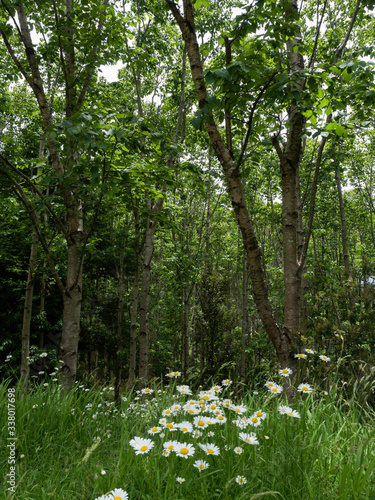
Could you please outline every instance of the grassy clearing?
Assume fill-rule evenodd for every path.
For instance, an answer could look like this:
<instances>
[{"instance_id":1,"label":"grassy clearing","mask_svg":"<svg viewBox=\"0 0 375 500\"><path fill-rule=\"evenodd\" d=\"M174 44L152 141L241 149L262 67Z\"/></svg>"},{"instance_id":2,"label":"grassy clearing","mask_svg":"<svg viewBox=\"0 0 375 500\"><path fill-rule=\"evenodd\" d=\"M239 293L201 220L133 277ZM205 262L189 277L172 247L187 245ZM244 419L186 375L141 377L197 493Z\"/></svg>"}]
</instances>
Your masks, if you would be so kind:
<instances>
[{"instance_id":1,"label":"grassy clearing","mask_svg":"<svg viewBox=\"0 0 375 500\"><path fill-rule=\"evenodd\" d=\"M293 417L290 410L281 415L279 407L287 405L281 394L273 393L263 387L258 389L259 393L250 392L239 402L231 393L231 386L219 385L199 394L189 394L189 388L177 390L177 381L172 377L169 388L154 387L149 393L129 395L123 398L121 410L114 407L112 389L88 389L80 385L71 395L62 394L58 385L45 387L37 385L26 398L20 394L17 387L16 416L17 447L16 456L16 494L7 490L7 475L2 479L3 499L42 500L52 499L93 500L117 488L126 490L130 499L268 499L275 498L287 500L352 499L375 499L375 460L374 415L364 411L354 400L346 402L332 384L329 394L315 390L310 394L298 394L288 409L296 412ZM0 469L8 473L8 450L7 404L1 406L1 441ZM7 401L8 383L0 385L1 401ZM200 469L195 464L198 459L207 465ZM249 443L240 438L243 433L247 434ZM185 432L177 425L184 421ZM134 438L137 443L133 447L129 444ZM261 418L254 413L261 410ZM245 417L247 422L237 423Z\"/></svg>"}]
</instances>

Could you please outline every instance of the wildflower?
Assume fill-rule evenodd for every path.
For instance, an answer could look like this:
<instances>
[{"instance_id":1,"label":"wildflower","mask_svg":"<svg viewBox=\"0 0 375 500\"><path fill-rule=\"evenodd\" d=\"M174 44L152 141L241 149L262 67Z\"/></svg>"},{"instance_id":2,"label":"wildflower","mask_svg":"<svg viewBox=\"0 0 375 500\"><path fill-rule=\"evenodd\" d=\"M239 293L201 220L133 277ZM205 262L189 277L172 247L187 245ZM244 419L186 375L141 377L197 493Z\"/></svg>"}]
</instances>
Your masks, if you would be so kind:
<instances>
[{"instance_id":1,"label":"wildflower","mask_svg":"<svg viewBox=\"0 0 375 500\"><path fill-rule=\"evenodd\" d=\"M271 388L275 385L274 382L270 381L267 381L265 384L266 387L270 389Z\"/></svg>"},{"instance_id":2,"label":"wildflower","mask_svg":"<svg viewBox=\"0 0 375 500\"><path fill-rule=\"evenodd\" d=\"M214 386L213 386L211 390L212 390L216 393L218 394L219 393L222 391L222 387L221 387L217 385L216 385Z\"/></svg>"},{"instance_id":3,"label":"wildflower","mask_svg":"<svg viewBox=\"0 0 375 500\"><path fill-rule=\"evenodd\" d=\"M300 358L305 359L307 358L306 354L300 353L296 354L295 353L295 358Z\"/></svg>"},{"instance_id":4,"label":"wildflower","mask_svg":"<svg viewBox=\"0 0 375 500\"><path fill-rule=\"evenodd\" d=\"M176 481L180 483L181 485L184 481L185 483L185 478L180 477L176 477Z\"/></svg>"},{"instance_id":5,"label":"wildflower","mask_svg":"<svg viewBox=\"0 0 375 500\"><path fill-rule=\"evenodd\" d=\"M330 358L324 355L320 355L319 357L322 361L329 362L330 360Z\"/></svg>"},{"instance_id":6,"label":"wildflower","mask_svg":"<svg viewBox=\"0 0 375 500\"><path fill-rule=\"evenodd\" d=\"M208 417L200 416L199 416L194 418L194 425L199 428L202 429L206 428L210 424L210 420Z\"/></svg>"},{"instance_id":7,"label":"wildflower","mask_svg":"<svg viewBox=\"0 0 375 500\"><path fill-rule=\"evenodd\" d=\"M148 434L152 435L153 434L157 434L161 432L162 429L163 428L155 426L157 427L154 427L148 430Z\"/></svg>"},{"instance_id":8,"label":"wildflower","mask_svg":"<svg viewBox=\"0 0 375 500\"><path fill-rule=\"evenodd\" d=\"M154 442L152 440L148 439L144 439L139 437L135 437L134 439L130 440L129 444L132 446L135 451L136 455L148 453L153 446L154 446Z\"/></svg>"},{"instance_id":9,"label":"wildflower","mask_svg":"<svg viewBox=\"0 0 375 500\"><path fill-rule=\"evenodd\" d=\"M188 405L188 407L187 408L185 404L184 408L185 412L189 414L190 415L198 415L201 411L201 410L198 406L194 405Z\"/></svg>"},{"instance_id":10,"label":"wildflower","mask_svg":"<svg viewBox=\"0 0 375 500\"><path fill-rule=\"evenodd\" d=\"M121 489L119 489L117 488L110 492L106 498L108 500L128 500L128 496L127 492Z\"/></svg>"},{"instance_id":11,"label":"wildflower","mask_svg":"<svg viewBox=\"0 0 375 500\"><path fill-rule=\"evenodd\" d=\"M275 384L276 385L274 385L268 390L272 393L275 394L279 394L283 391L283 387Z\"/></svg>"},{"instance_id":12,"label":"wildflower","mask_svg":"<svg viewBox=\"0 0 375 500\"><path fill-rule=\"evenodd\" d=\"M247 433L239 433L239 438L243 441L249 444L255 445L259 443L254 433L249 434Z\"/></svg>"},{"instance_id":13,"label":"wildflower","mask_svg":"<svg viewBox=\"0 0 375 500\"><path fill-rule=\"evenodd\" d=\"M238 446L239 447L234 448L234 452L239 455L243 453L243 448Z\"/></svg>"},{"instance_id":14,"label":"wildflower","mask_svg":"<svg viewBox=\"0 0 375 500\"><path fill-rule=\"evenodd\" d=\"M163 409L162 415L165 416L170 416L174 414L174 411L172 409L168 408L164 410Z\"/></svg>"},{"instance_id":15,"label":"wildflower","mask_svg":"<svg viewBox=\"0 0 375 500\"><path fill-rule=\"evenodd\" d=\"M288 377L292 374L292 370L289 368L285 368L281 370L280 369L278 373L282 376L284 377Z\"/></svg>"},{"instance_id":16,"label":"wildflower","mask_svg":"<svg viewBox=\"0 0 375 500\"><path fill-rule=\"evenodd\" d=\"M210 437L214 437L215 433L211 431L211 432L208 433L209 438Z\"/></svg>"},{"instance_id":17,"label":"wildflower","mask_svg":"<svg viewBox=\"0 0 375 500\"><path fill-rule=\"evenodd\" d=\"M300 418L300 414L295 410L292 410L287 413L287 414L292 417L296 418Z\"/></svg>"},{"instance_id":18,"label":"wildflower","mask_svg":"<svg viewBox=\"0 0 375 500\"><path fill-rule=\"evenodd\" d=\"M179 444L178 442L174 440L175 441L168 441L164 443L163 444L164 449L167 449L171 451L174 451L176 446Z\"/></svg>"},{"instance_id":19,"label":"wildflower","mask_svg":"<svg viewBox=\"0 0 375 500\"><path fill-rule=\"evenodd\" d=\"M39 371L38 374L40 375L42 375L46 372L42 371Z\"/></svg>"},{"instance_id":20,"label":"wildflower","mask_svg":"<svg viewBox=\"0 0 375 500\"><path fill-rule=\"evenodd\" d=\"M207 469L209 466L210 465L206 462L202 460L196 460L194 464L192 465L195 467L200 471Z\"/></svg>"},{"instance_id":21,"label":"wildflower","mask_svg":"<svg viewBox=\"0 0 375 500\"><path fill-rule=\"evenodd\" d=\"M311 349L305 349L305 352L309 354L316 354L314 353L316 352Z\"/></svg>"},{"instance_id":22,"label":"wildflower","mask_svg":"<svg viewBox=\"0 0 375 500\"><path fill-rule=\"evenodd\" d=\"M204 445L203 444L199 444L199 447L208 455L218 455L220 454L220 450L219 447L211 443L208 443Z\"/></svg>"},{"instance_id":23,"label":"wildflower","mask_svg":"<svg viewBox=\"0 0 375 500\"><path fill-rule=\"evenodd\" d=\"M154 392L153 389L147 388L145 388L141 390L141 393L144 394L152 394Z\"/></svg>"},{"instance_id":24,"label":"wildflower","mask_svg":"<svg viewBox=\"0 0 375 500\"><path fill-rule=\"evenodd\" d=\"M224 450L227 451L230 449L229 445L225 445Z\"/></svg>"},{"instance_id":25,"label":"wildflower","mask_svg":"<svg viewBox=\"0 0 375 500\"><path fill-rule=\"evenodd\" d=\"M198 430L194 431L194 432L192 436L194 438L199 438L202 434L202 432Z\"/></svg>"},{"instance_id":26,"label":"wildflower","mask_svg":"<svg viewBox=\"0 0 375 500\"><path fill-rule=\"evenodd\" d=\"M191 389L186 385L182 385L184 386L176 386L176 390L182 394L187 395L191 395L192 393Z\"/></svg>"},{"instance_id":27,"label":"wildflower","mask_svg":"<svg viewBox=\"0 0 375 500\"><path fill-rule=\"evenodd\" d=\"M249 421L245 418L240 418L242 419L238 419L232 422L234 423L234 424L241 429L243 429L249 425Z\"/></svg>"},{"instance_id":28,"label":"wildflower","mask_svg":"<svg viewBox=\"0 0 375 500\"><path fill-rule=\"evenodd\" d=\"M232 404L230 407L230 409L237 413L241 415L247 411L247 407L244 405L236 405Z\"/></svg>"},{"instance_id":29,"label":"wildflower","mask_svg":"<svg viewBox=\"0 0 375 500\"><path fill-rule=\"evenodd\" d=\"M175 371L174 373L173 371L173 376L176 377L177 377L181 376L181 372L177 371Z\"/></svg>"},{"instance_id":30,"label":"wildflower","mask_svg":"<svg viewBox=\"0 0 375 500\"><path fill-rule=\"evenodd\" d=\"M190 456L194 455L195 451L195 449L192 444L188 443L179 443L175 446L174 450L176 453L176 455L184 458L188 458Z\"/></svg>"},{"instance_id":31,"label":"wildflower","mask_svg":"<svg viewBox=\"0 0 375 500\"><path fill-rule=\"evenodd\" d=\"M253 392L254 395L258 395L260 393L257 391L253 391Z\"/></svg>"},{"instance_id":32,"label":"wildflower","mask_svg":"<svg viewBox=\"0 0 375 500\"><path fill-rule=\"evenodd\" d=\"M12 357L12 355L7 355L6 360L7 361L9 361Z\"/></svg>"},{"instance_id":33,"label":"wildflower","mask_svg":"<svg viewBox=\"0 0 375 500\"><path fill-rule=\"evenodd\" d=\"M172 450L166 449L164 449L163 452L163 456L168 457L170 455L171 451Z\"/></svg>"},{"instance_id":34,"label":"wildflower","mask_svg":"<svg viewBox=\"0 0 375 500\"><path fill-rule=\"evenodd\" d=\"M243 476L240 476L240 475L236 477L235 481L240 485L246 484L247 483L247 479Z\"/></svg>"},{"instance_id":35,"label":"wildflower","mask_svg":"<svg viewBox=\"0 0 375 500\"><path fill-rule=\"evenodd\" d=\"M101 475L106 475L106 471L105 470L101 470Z\"/></svg>"},{"instance_id":36,"label":"wildflower","mask_svg":"<svg viewBox=\"0 0 375 500\"><path fill-rule=\"evenodd\" d=\"M283 405L284 406L279 406L278 410L280 414L287 414L293 411L290 407Z\"/></svg>"},{"instance_id":37,"label":"wildflower","mask_svg":"<svg viewBox=\"0 0 375 500\"><path fill-rule=\"evenodd\" d=\"M187 421L184 421L178 424L177 425L177 426L181 431L185 433L189 433L193 431L193 427L191 423Z\"/></svg>"},{"instance_id":38,"label":"wildflower","mask_svg":"<svg viewBox=\"0 0 375 500\"><path fill-rule=\"evenodd\" d=\"M229 408L232 404L232 401L229 399L224 399L222 403L224 407L225 407Z\"/></svg>"},{"instance_id":39,"label":"wildflower","mask_svg":"<svg viewBox=\"0 0 375 500\"><path fill-rule=\"evenodd\" d=\"M264 420L266 417L268 415L260 410L258 410L254 413L254 417L255 416L261 419L262 420Z\"/></svg>"},{"instance_id":40,"label":"wildflower","mask_svg":"<svg viewBox=\"0 0 375 500\"><path fill-rule=\"evenodd\" d=\"M226 380L222 380L222 385L228 387L226 386L230 386L232 383L232 381L228 379L224 379Z\"/></svg>"},{"instance_id":41,"label":"wildflower","mask_svg":"<svg viewBox=\"0 0 375 500\"><path fill-rule=\"evenodd\" d=\"M168 423L164 426L169 429L169 431L173 432L176 431L177 431L177 425L175 423L171 422Z\"/></svg>"},{"instance_id":42,"label":"wildflower","mask_svg":"<svg viewBox=\"0 0 375 500\"><path fill-rule=\"evenodd\" d=\"M298 391L303 393L310 394L312 391L312 387L308 384L300 384L297 389Z\"/></svg>"},{"instance_id":43,"label":"wildflower","mask_svg":"<svg viewBox=\"0 0 375 500\"><path fill-rule=\"evenodd\" d=\"M43 385L44 387L48 387L48 383L44 383Z\"/></svg>"},{"instance_id":44,"label":"wildflower","mask_svg":"<svg viewBox=\"0 0 375 500\"><path fill-rule=\"evenodd\" d=\"M47 357L48 354L45 352L44 352L40 354L40 357L44 358Z\"/></svg>"},{"instance_id":45,"label":"wildflower","mask_svg":"<svg viewBox=\"0 0 375 500\"><path fill-rule=\"evenodd\" d=\"M249 420L249 424L255 427L261 425L261 419L259 418L255 415L253 415Z\"/></svg>"}]
</instances>

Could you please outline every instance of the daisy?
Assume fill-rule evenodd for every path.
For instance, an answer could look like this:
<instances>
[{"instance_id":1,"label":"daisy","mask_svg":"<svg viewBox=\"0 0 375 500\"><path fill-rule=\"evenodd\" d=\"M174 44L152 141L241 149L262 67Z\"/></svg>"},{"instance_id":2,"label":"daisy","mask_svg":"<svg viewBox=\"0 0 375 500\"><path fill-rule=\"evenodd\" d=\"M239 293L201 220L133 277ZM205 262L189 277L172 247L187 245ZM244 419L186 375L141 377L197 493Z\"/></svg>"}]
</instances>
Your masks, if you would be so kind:
<instances>
[{"instance_id":1,"label":"daisy","mask_svg":"<svg viewBox=\"0 0 375 500\"><path fill-rule=\"evenodd\" d=\"M164 449L162 454L164 455L162 456L168 457L170 455L171 451L171 450L168 449Z\"/></svg>"},{"instance_id":2,"label":"daisy","mask_svg":"<svg viewBox=\"0 0 375 500\"><path fill-rule=\"evenodd\" d=\"M176 425L181 431L185 433L189 433L193 432L193 426L190 422L186 421L184 421Z\"/></svg>"},{"instance_id":3,"label":"daisy","mask_svg":"<svg viewBox=\"0 0 375 500\"><path fill-rule=\"evenodd\" d=\"M192 465L195 467L200 471L207 469L209 466L210 465L206 462L202 460L196 460L194 464Z\"/></svg>"},{"instance_id":4,"label":"daisy","mask_svg":"<svg viewBox=\"0 0 375 500\"><path fill-rule=\"evenodd\" d=\"M255 416L261 419L262 420L264 420L266 417L268 415L260 410L258 410L254 413L254 417Z\"/></svg>"},{"instance_id":5,"label":"daisy","mask_svg":"<svg viewBox=\"0 0 375 500\"><path fill-rule=\"evenodd\" d=\"M153 446L154 446L154 442L152 440L148 439L144 439L136 436L136 437L129 442L130 446L132 446L135 451L136 455L148 453Z\"/></svg>"},{"instance_id":6,"label":"daisy","mask_svg":"<svg viewBox=\"0 0 375 500\"><path fill-rule=\"evenodd\" d=\"M201 409L196 405L188 405L188 407L184 406L184 410L187 414L192 415L198 415L201 411Z\"/></svg>"},{"instance_id":7,"label":"daisy","mask_svg":"<svg viewBox=\"0 0 375 500\"><path fill-rule=\"evenodd\" d=\"M247 479L243 476L239 476L241 475L237 476L235 480L238 484L242 485L247 483Z\"/></svg>"},{"instance_id":8,"label":"daisy","mask_svg":"<svg viewBox=\"0 0 375 500\"><path fill-rule=\"evenodd\" d=\"M152 394L154 392L153 389L145 388L141 390L141 393L144 394Z\"/></svg>"},{"instance_id":9,"label":"daisy","mask_svg":"<svg viewBox=\"0 0 375 500\"><path fill-rule=\"evenodd\" d=\"M295 410L290 410L292 411L287 412L288 415L295 418L300 418L300 414Z\"/></svg>"},{"instance_id":10,"label":"daisy","mask_svg":"<svg viewBox=\"0 0 375 500\"><path fill-rule=\"evenodd\" d=\"M305 359L307 358L306 354L300 353L296 354L295 353L295 358L300 358Z\"/></svg>"},{"instance_id":11,"label":"daisy","mask_svg":"<svg viewBox=\"0 0 375 500\"><path fill-rule=\"evenodd\" d=\"M247 407L244 405L236 405L232 404L230 407L230 409L237 413L241 415L247 411Z\"/></svg>"},{"instance_id":12,"label":"daisy","mask_svg":"<svg viewBox=\"0 0 375 500\"><path fill-rule=\"evenodd\" d=\"M282 376L284 377L288 377L292 374L292 370L289 368L285 368L281 370L280 369L278 373Z\"/></svg>"},{"instance_id":13,"label":"daisy","mask_svg":"<svg viewBox=\"0 0 375 500\"><path fill-rule=\"evenodd\" d=\"M165 427L169 429L169 431L173 432L178 430L178 428L177 424L176 424L172 422L167 422L169 423L166 423Z\"/></svg>"},{"instance_id":14,"label":"daisy","mask_svg":"<svg viewBox=\"0 0 375 500\"><path fill-rule=\"evenodd\" d=\"M187 395L191 395L192 393L191 389L186 385L182 385L184 386L176 386L176 390L182 394Z\"/></svg>"},{"instance_id":15,"label":"daisy","mask_svg":"<svg viewBox=\"0 0 375 500\"><path fill-rule=\"evenodd\" d=\"M261 425L261 419L256 416L256 415L252 415L254 416L250 417L249 422L250 425L256 427L260 425Z\"/></svg>"},{"instance_id":16,"label":"daisy","mask_svg":"<svg viewBox=\"0 0 375 500\"><path fill-rule=\"evenodd\" d=\"M330 358L324 355L320 355L319 358L323 361L327 362L330 361Z\"/></svg>"},{"instance_id":17,"label":"daisy","mask_svg":"<svg viewBox=\"0 0 375 500\"><path fill-rule=\"evenodd\" d=\"M40 357L44 358L47 357L48 354L45 352L44 352L40 354Z\"/></svg>"},{"instance_id":18,"label":"daisy","mask_svg":"<svg viewBox=\"0 0 375 500\"><path fill-rule=\"evenodd\" d=\"M162 430L162 428L160 427L154 427L148 430L148 434L152 435L153 434L159 434Z\"/></svg>"},{"instance_id":19,"label":"daisy","mask_svg":"<svg viewBox=\"0 0 375 500\"><path fill-rule=\"evenodd\" d=\"M255 445L259 443L254 433L249 434L247 433L239 433L239 438L243 441L249 444Z\"/></svg>"},{"instance_id":20,"label":"daisy","mask_svg":"<svg viewBox=\"0 0 375 500\"><path fill-rule=\"evenodd\" d=\"M237 448L234 448L234 452L239 455L243 453L243 448L239 447L235 447Z\"/></svg>"},{"instance_id":21,"label":"daisy","mask_svg":"<svg viewBox=\"0 0 375 500\"><path fill-rule=\"evenodd\" d=\"M199 447L208 455L219 455L220 453L220 451L219 447L211 443L206 443L208 444L199 444Z\"/></svg>"},{"instance_id":22,"label":"daisy","mask_svg":"<svg viewBox=\"0 0 375 500\"><path fill-rule=\"evenodd\" d=\"M305 349L305 352L309 354L316 354L314 353L316 352L311 349Z\"/></svg>"},{"instance_id":23,"label":"daisy","mask_svg":"<svg viewBox=\"0 0 375 500\"><path fill-rule=\"evenodd\" d=\"M121 489L116 488L108 494L107 499L108 500L128 500L128 496L127 492Z\"/></svg>"},{"instance_id":24,"label":"daisy","mask_svg":"<svg viewBox=\"0 0 375 500\"><path fill-rule=\"evenodd\" d=\"M293 411L290 407L283 405L284 406L279 406L278 410L280 414L287 414Z\"/></svg>"},{"instance_id":25,"label":"daisy","mask_svg":"<svg viewBox=\"0 0 375 500\"><path fill-rule=\"evenodd\" d=\"M185 478L179 477L177 477L176 479L177 483L178 481L181 485L184 481L185 483Z\"/></svg>"},{"instance_id":26,"label":"daisy","mask_svg":"<svg viewBox=\"0 0 375 500\"><path fill-rule=\"evenodd\" d=\"M186 459L190 456L194 455L195 451L195 449L193 445L189 443L179 443L175 445L174 450L177 456L179 456Z\"/></svg>"},{"instance_id":27,"label":"daisy","mask_svg":"<svg viewBox=\"0 0 375 500\"><path fill-rule=\"evenodd\" d=\"M269 388L269 392L273 393L274 394L279 394L283 391L283 387L275 384L273 386Z\"/></svg>"},{"instance_id":28,"label":"daisy","mask_svg":"<svg viewBox=\"0 0 375 500\"><path fill-rule=\"evenodd\" d=\"M232 404L232 401L229 399L224 399L222 403L224 407L225 407L229 408Z\"/></svg>"},{"instance_id":29,"label":"daisy","mask_svg":"<svg viewBox=\"0 0 375 500\"><path fill-rule=\"evenodd\" d=\"M210 437L214 437L215 435L215 433L211 431L208 433L209 438Z\"/></svg>"},{"instance_id":30,"label":"daisy","mask_svg":"<svg viewBox=\"0 0 375 500\"><path fill-rule=\"evenodd\" d=\"M222 380L222 385L225 386L230 386L232 383L232 381L228 379L224 379L226 380Z\"/></svg>"},{"instance_id":31,"label":"daisy","mask_svg":"<svg viewBox=\"0 0 375 500\"><path fill-rule=\"evenodd\" d=\"M249 424L249 421L245 418L241 418L243 419L238 419L232 422L235 424L235 425L241 429L245 429Z\"/></svg>"},{"instance_id":32,"label":"daisy","mask_svg":"<svg viewBox=\"0 0 375 500\"><path fill-rule=\"evenodd\" d=\"M217 394L221 392L222 391L222 387L218 386L219 385L215 385L210 389L212 390Z\"/></svg>"},{"instance_id":33,"label":"daisy","mask_svg":"<svg viewBox=\"0 0 375 500\"><path fill-rule=\"evenodd\" d=\"M195 416L193 423L194 421L194 426L200 429L203 429L207 427L211 421L208 417L200 416L196 417Z\"/></svg>"},{"instance_id":34,"label":"daisy","mask_svg":"<svg viewBox=\"0 0 375 500\"><path fill-rule=\"evenodd\" d=\"M179 444L177 441L173 440L174 441L168 441L164 443L163 444L163 448L166 449L171 450L169 451L174 451L176 446Z\"/></svg>"},{"instance_id":35,"label":"daisy","mask_svg":"<svg viewBox=\"0 0 375 500\"><path fill-rule=\"evenodd\" d=\"M304 393L309 394L311 393L313 389L312 388L309 384L300 384L297 389L300 392Z\"/></svg>"}]
</instances>

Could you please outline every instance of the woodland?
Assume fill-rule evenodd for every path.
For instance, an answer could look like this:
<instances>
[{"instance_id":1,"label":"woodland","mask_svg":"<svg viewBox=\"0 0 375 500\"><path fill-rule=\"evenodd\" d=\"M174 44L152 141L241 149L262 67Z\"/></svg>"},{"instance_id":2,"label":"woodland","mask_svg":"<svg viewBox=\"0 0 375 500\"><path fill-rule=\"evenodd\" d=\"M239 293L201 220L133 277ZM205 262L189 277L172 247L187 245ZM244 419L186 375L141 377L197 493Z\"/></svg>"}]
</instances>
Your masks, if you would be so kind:
<instances>
[{"instance_id":1,"label":"woodland","mask_svg":"<svg viewBox=\"0 0 375 500\"><path fill-rule=\"evenodd\" d=\"M375 352L375 210L374 61L375 23L373 0L184 0L179 2L171 0L0 0L0 267L0 332L1 378L20 379L24 391L61 360L59 381L68 392L78 380L113 383L117 400L123 387L140 389L171 370L181 371L184 382L199 386L217 378L232 378L238 390L265 379L274 367L298 369L298 354L308 347L337 361L343 380L360 382L373 369ZM364 404L374 405L374 390L362 387ZM325 377L330 370L315 360L310 368ZM117 79L107 79L108 67L119 67Z\"/></svg>"}]
</instances>

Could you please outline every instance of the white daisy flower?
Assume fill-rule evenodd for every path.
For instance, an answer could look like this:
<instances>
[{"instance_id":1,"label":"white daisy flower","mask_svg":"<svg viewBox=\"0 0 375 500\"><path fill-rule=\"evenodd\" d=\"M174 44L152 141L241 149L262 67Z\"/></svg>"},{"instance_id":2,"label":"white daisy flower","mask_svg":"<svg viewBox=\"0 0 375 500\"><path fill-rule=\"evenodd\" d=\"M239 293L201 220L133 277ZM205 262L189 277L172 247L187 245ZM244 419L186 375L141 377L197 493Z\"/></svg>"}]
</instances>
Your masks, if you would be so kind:
<instances>
[{"instance_id":1,"label":"white daisy flower","mask_svg":"<svg viewBox=\"0 0 375 500\"><path fill-rule=\"evenodd\" d=\"M311 349L305 349L305 352L309 354L316 354L314 353L316 352Z\"/></svg>"},{"instance_id":2,"label":"white daisy flower","mask_svg":"<svg viewBox=\"0 0 375 500\"><path fill-rule=\"evenodd\" d=\"M151 394L155 391L154 390L149 388L145 388L141 390L141 393L144 394Z\"/></svg>"},{"instance_id":3,"label":"white daisy flower","mask_svg":"<svg viewBox=\"0 0 375 500\"><path fill-rule=\"evenodd\" d=\"M296 418L300 418L300 414L295 410L291 410L291 411L287 413L290 416Z\"/></svg>"},{"instance_id":4,"label":"white daisy flower","mask_svg":"<svg viewBox=\"0 0 375 500\"><path fill-rule=\"evenodd\" d=\"M299 385L297 389L298 391L304 393L309 394L311 393L313 389L312 388L309 384L303 384L303 383Z\"/></svg>"},{"instance_id":5,"label":"white daisy flower","mask_svg":"<svg viewBox=\"0 0 375 500\"><path fill-rule=\"evenodd\" d=\"M161 429L163 428L159 427L156 426L148 430L148 434L152 435L154 434L158 434L163 430Z\"/></svg>"},{"instance_id":6,"label":"white daisy flower","mask_svg":"<svg viewBox=\"0 0 375 500\"><path fill-rule=\"evenodd\" d=\"M185 478L180 477L176 477L176 481L180 483L181 485L184 481L185 483Z\"/></svg>"},{"instance_id":7,"label":"white daisy flower","mask_svg":"<svg viewBox=\"0 0 375 500\"><path fill-rule=\"evenodd\" d=\"M184 421L176 425L181 431L185 433L189 433L193 432L193 425L190 423L192 422Z\"/></svg>"},{"instance_id":8,"label":"white daisy flower","mask_svg":"<svg viewBox=\"0 0 375 500\"><path fill-rule=\"evenodd\" d=\"M202 416L198 416L194 418L194 426L200 429L203 429L209 426L212 421L213 420L208 417Z\"/></svg>"},{"instance_id":9,"label":"white daisy flower","mask_svg":"<svg viewBox=\"0 0 375 500\"><path fill-rule=\"evenodd\" d=\"M278 371L279 374L284 377L288 377L293 373L291 369L289 368L285 368Z\"/></svg>"},{"instance_id":10,"label":"white daisy flower","mask_svg":"<svg viewBox=\"0 0 375 500\"><path fill-rule=\"evenodd\" d=\"M187 459L189 456L193 456L195 452L195 449L193 445L189 443L180 443L176 444L173 451L175 451L176 455Z\"/></svg>"},{"instance_id":11,"label":"white daisy flower","mask_svg":"<svg viewBox=\"0 0 375 500\"><path fill-rule=\"evenodd\" d=\"M164 443L163 444L163 448L166 449L171 450L169 451L174 451L176 446L179 445L178 441L174 440L172 441L168 441Z\"/></svg>"},{"instance_id":12,"label":"white daisy flower","mask_svg":"<svg viewBox=\"0 0 375 500\"><path fill-rule=\"evenodd\" d=\"M235 447L233 451L237 454L239 455L243 453L243 448L238 446L239 447Z\"/></svg>"},{"instance_id":13,"label":"white daisy flower","mask_svg":"<svg viewBox=\"0 0 375 500\"><path fill-rule=\"evenodd\" d=\"M248 434L250 433L239 433L239 438L243 441L249 444L255 445L259 444L255 434L254 433Z\"/></svg>"},{"instance_id":14,"label":"white daisy flower","mask_svg":"<svg viewBox=\"0 0 375 500\"><path fill-rule=\"evenodd\" d=\"M220 450L219 447L214 444L210 443L206 443L208 444L199 444L198 446L208 455L218 455L220 454Z\"/></svg>"},{"instance_id":15,"label":"white daisy flower","mask_svg":"<svg viewBox=\"0 0 375 500\"><path fill-rule=\"evenodd\" d=\"M236 413L240 415L244 414L249 409L244 405L236 405L232 404L229 408Z\"/></svg>"},{"instance_id":16,"label":"white daisy flower","mask_svg":"<svg viewBox=\"0 0 375 500\"><path fill-rule=\"evenodd\" d=\"M226 387L231 385L232 383L232 381L228 379L224 379L223 381L222 379L222 385Z\"/></svg>"},{"instance_id":17,"label":"white daisy flower","mask_svg":"<svg viewBox=\"0 0 375 500\"><path fill-rule=\"evenodd\" d=\"M295 353L295 358L307 359L305 358L307 358L306 354L300 353L296 354Z\"/></svg>"},{"instance_id":18,"label":"white daisy flower","mask_svg":"<svg viewBox=\"0 0 375 500\"><path fill-rule=\"evenodd\" d=\"M319 357L322 361L329 362L330 360L330 358L324 355L319 355Z\"/></svg>"},{"instance_id":19,"label":"white daisy flower","mask_svg":"<svg viewBox=\"0 0 375 500\"><path fill-rule=\"evenodd\" d=\"M287 414L293 411L290 407L283 405L281 406L279 406L278 410L280 414Z\"/></svg>"},{"instance_id":20,"label":"white daisy flower","mask_svg":"<svg viewBox=\"0 0 375 500\"><path fill-rule=\"evenodd\" d=\"M192 465L195 467L200 471L207 469L209 466L210 465L206 462L202 460L196 460L194 464Z\"/></svg>"},{"instance_id":21,"label":"white daisy flower","mask_svg":"<svg viewBox=\"0 0 375 500\"><path fill-rule=\"evenodd\" d=\"M152 440L148 439L141 438L136 436L136 437L129 442L130 446L132 446L135 451L136 455L148 453L152 448L154 446L154 442Z\"/></svg>"},{"instance_id":22,"label":"white daisy flower","mask_svg":"<svg viewBox=\"0 0 375 500\"><path fill-rule=\"evenodd\" d=\"M242 485L247 483L247 479L243 476L238 475L235 480L239 485Z\"/></svg>"},{"instance_id":23,"label":"white daisy flower","mask_svg":"<svg viewBox=\"0 0 375 500\"><path fill-rule=\"evenodd\" d=\"M108 499L106 500L128 500L128 496L127 492L121 489L117 488L110 492L106 498Z\"/></svg>"},{"instance_id":24,"label":"white daisy flower","mask_svg":"<svg viewBox=\"0 0 375 500\"><path fill-rule=\"evenodd\" d=\"M273 386L269 388L269 392L275 394L279 394L283 391L283 387L275 384Z\"/></svg>"}]
</instances>

